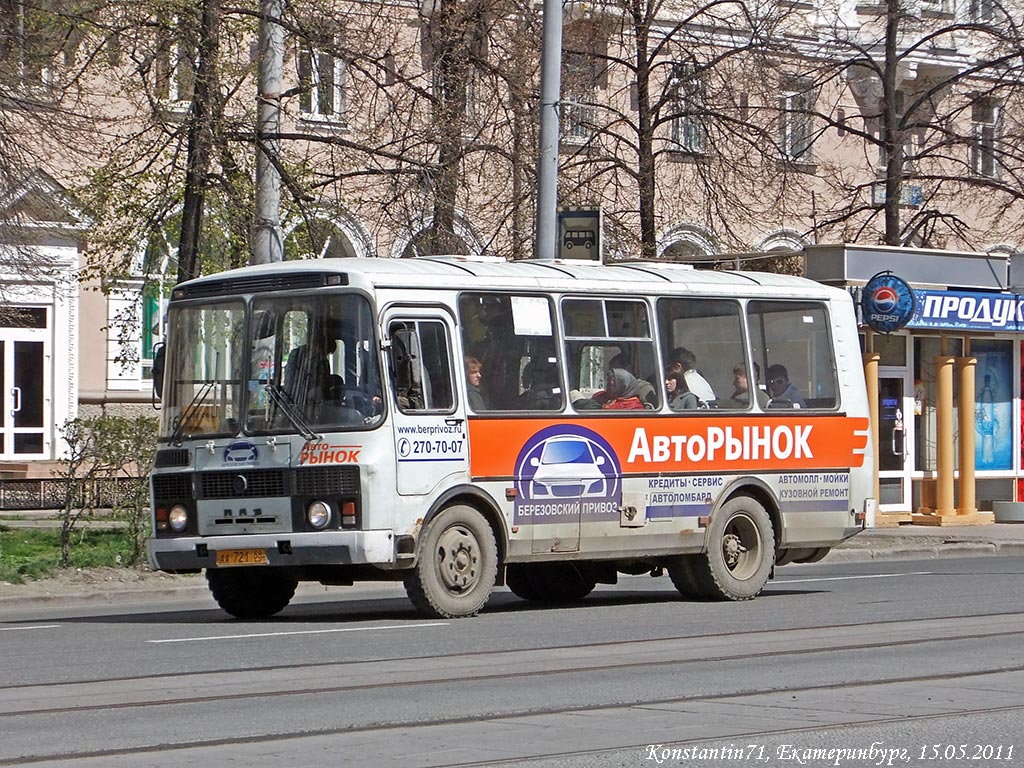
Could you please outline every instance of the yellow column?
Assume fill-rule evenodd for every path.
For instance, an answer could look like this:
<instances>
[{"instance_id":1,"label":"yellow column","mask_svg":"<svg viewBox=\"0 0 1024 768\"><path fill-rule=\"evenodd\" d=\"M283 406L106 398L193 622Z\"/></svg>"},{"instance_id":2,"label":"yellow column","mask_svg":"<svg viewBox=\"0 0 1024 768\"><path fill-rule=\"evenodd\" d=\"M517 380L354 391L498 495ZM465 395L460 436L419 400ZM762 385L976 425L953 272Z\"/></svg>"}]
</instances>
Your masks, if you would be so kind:
<instances>
[{"instance_id":1,"label":"yellow column","mask_svg":"<svg viewBox=\"0 0 1024 768\"><path fill-rule=\"evenodd\" d=\"M942 516L955 514L954 501L954 443L953 420L953 386L954 358L941 354L934 359L937 382L937 404L936 408L937 424L936 434L937 450L937 481L935 514Z\"/></svg>"},{"instance_id":2,"label":"yellow column","mask_svg":"<svg viewBox=\"0 0 1024 768\"><path fill-rule=\"evenodd\" d=\"M959 506L957 510L957 516L973 516L977 514L975 476L975 368L977 360L971 356L956 358L959 387ZM964 351L969 354L969 346Z\"/></svg>"}]
</instances>

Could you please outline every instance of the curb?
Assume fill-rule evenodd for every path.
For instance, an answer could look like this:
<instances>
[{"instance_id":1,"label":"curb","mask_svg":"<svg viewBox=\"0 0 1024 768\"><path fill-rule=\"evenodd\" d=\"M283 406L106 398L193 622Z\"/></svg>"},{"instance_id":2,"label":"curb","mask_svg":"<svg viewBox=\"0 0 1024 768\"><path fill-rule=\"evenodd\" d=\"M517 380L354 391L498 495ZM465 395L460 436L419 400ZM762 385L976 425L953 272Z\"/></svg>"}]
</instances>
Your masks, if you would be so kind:
<instances>
[{"instance_id":1,"label":"curb","mask_svg":"<svg viewBox=\"0 0 1024 768\"><path fill-rule=\"evenodd\" d=\"M140 587L103 590L99 588L92 590L71 589L65 592L51 592L16 594L0 594L0 606L14 606L35 603L55 603L61 601L94 604L112 604L134 598L144 601L157 597L178 595L201 592L205 594L208 590L205 583L200 584L180 585L157 585ZM24 586L31 590L31 585L0 585L0 590L7 589L16 590Z\"/></svg>"},{"instance_id":2,"label":"curb","mask_svg":"<svg viewBox=\"0 0 1024 768\"><path fill-rule=\"evenodd\" d=\"M850 546L834 548L821 562L850 562L880 560L936 559L946 557L998 556L1024 556L1024 542L1012 541L1006 542L992 541L990 542L938 542L934 544L917 544L909 546L889 547L882 546L869 548Z\"/></svg>"}]
</instances>

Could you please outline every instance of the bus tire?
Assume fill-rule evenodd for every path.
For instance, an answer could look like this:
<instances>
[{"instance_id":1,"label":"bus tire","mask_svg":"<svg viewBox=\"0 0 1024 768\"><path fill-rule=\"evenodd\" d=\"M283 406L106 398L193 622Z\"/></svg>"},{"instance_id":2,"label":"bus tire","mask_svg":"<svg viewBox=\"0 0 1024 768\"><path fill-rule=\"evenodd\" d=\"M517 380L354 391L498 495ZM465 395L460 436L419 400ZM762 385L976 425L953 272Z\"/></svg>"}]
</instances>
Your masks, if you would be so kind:
<instances>
[{"instance_id":1,"label":"bus tire","mask_svg":"<svg viewBox=\"0 0 1024 768\"><path fill-rule=\"evenodd\" d=\"M535 563L527 572L527 577L536 595L535 601L552 604L566 604L578 602L592 592L596 585L596 581L570 562Z\"/></svg>"},{"instance_id":2,"label":"bus tire","mask_svg":"<svg viewBox=\"0 0 1024 768\"><path fill-rule=\"evenodd\" d=\"M460 618L473 616L481 610L489 598L496 581L497 569L497 548L493 532L484 518L472 507L456 504L441 511L429 524L421 535L417 563L404 583L409 598L420 613L431 618Z\"/></svg>"},{"instance_id":3,"label":"bus tire","mask_svg":"<svg viewBox=\"0 0 1024 768\"><path fill-rule=\"evenodd\" d=\"M524 600L531 601L540 601L540 593L530 579L530 566L522 563L513 563L506 566L505 579L505 584L513 594Z\"/></svg>"},{"instance_id":4,"label":"bus tire","mask_svg":"<svg viewBox=\"0 0 1024 768\"><path fill-rule=\"evenodd\" d=\"M702 556L694 555L680 555L672 558L666 568L672 583L683 598L691 600L703 599L708 590L699 582L695 573L695 562Z\"/></svg>"},{"instance_id":5,"label":"bus tire","mask_svg":"<svg viewBox=\"0 0 1024 768\"><path fill-rule=\"evenodd\" d=\"M769 579L775 559L774 535L771 520L763 506L750 496L737 496L726 503L712 515L708 533L708 551L692 561L695 582L703 597L709 599L738 601L752 599L759 594Z\"/></svg>"},{"instance_id":6,"label":"bus tire","mask_svg":"<svg viewBox=\"0 0 1024 768\"><path fill-rule=\"evenodd\" d=\"M284 576L280 571L267 567L258 566L223 569L206 569L206 577L211 594L222 609L233 617L241 619L260 619L275 615L286 607L294 595L297 585L297 580Z\"/></svg>"}]
</instances>

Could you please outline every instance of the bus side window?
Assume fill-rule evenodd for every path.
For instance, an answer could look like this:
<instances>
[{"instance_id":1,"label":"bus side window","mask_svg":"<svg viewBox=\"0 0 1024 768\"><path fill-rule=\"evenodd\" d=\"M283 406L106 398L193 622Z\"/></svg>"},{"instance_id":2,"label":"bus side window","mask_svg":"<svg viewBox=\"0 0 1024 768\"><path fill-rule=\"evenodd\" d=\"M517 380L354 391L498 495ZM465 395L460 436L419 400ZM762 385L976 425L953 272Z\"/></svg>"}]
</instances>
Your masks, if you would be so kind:
<instances>
[{"instance_id":1,"label":"bus side window","mask_svg":"<svg viewBox=\"0 0 1024 768\"><path fill-rule=\"evenodd\" d=\"M396 322L390 326L392 375L397 405L401 411L449 411L453 405L453 391L451 380L450 347L443 324L437 321L417 321Z\"/></svg>"},{"instance_id":2,"label":"bus side window","mask_svg":"<svg viewBox=\"0 0 1024 768\"><path fill-rule=\"evenodd\" d=\"M838 405L837 368L830 331L831 324L826 306L820 302L788 300L753 300L747 304L747 312L751 333L753 358L764 373L772 408L802 408L833 411Z\"/></svg>"},{"instance_id":3,"label":"bus side window","mask_svg":"<svg viewBox=\"0 0 1024 768\"><path fill-rule=\"evenodd\" d=\"M555 345L553 305L549 297L494 293L465 293L460 296L459 309L463 354L481 364L482 374L479 391L488 411L558 411L563 408L564 400L559 361Z\"/></svg>"}]
</instances>

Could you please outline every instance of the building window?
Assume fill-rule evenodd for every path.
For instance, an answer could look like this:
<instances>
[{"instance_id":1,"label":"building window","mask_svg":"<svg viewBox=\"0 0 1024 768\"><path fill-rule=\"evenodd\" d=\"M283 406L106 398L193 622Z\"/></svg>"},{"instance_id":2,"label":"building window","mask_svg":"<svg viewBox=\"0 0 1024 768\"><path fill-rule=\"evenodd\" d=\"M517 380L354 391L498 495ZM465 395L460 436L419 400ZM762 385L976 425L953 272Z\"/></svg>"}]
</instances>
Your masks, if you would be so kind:
<instances>
[{"instance_id":1,"label":"building window","mask_svg":"<svg viewBox=\"0 0 1024 768\"><path fill-rule=\"evenodd\" d=\"M811 154L814 98L809 85L803 81L791 81L783 86L778 102L780 116L779 123L779 145L783 159L794 162L807 163L814 162Z\"/></svg>"},{"instance_id":2,"label":"building window","mask_svg":"<svg viewBox=\"0 0 1024 768\"><path fill-rule=\"evenodd\" d=\"M570 51L565 54L563 61L563 95L561 112L562 140L571 143L584 143L592 137L596 127L596 113L593 105L596 97L597 75L596 69L597 61L593 55Z\"/></svg>"},{"instance_id":3,"label":"building window","mask_svg":"<svg viewBox=\"0 0 1024 768\"><path fill-rule=\"evenodd\" d=\"M22 0L0 0L0 77L14 84L38 90L47 90L54 85L55 61L58 54L63 47L67 55L71 55L70 43L75 36L74 30L59 22L48 9Z\"/></svg>"},{"instance_id":4,"label":"building window","mask_svg":"<svg viewBox=\"0 0 1024 768\"><path fill-rule=\"evenodd\" d=\"M933 14L952 14L952 4L951 0L921 0L921 7L922 11Z\"/></svg>"},{"instance_id":5,"label":"building window","mask_svg":"<svg viewBox=\"0 0 1024 768\"><path fill-rule=\"evenodd\" d=\"M982 100L972 105L973 134L971 152L971 169L975 175L987 178L996 178L998 174L998 165L996 157L1001 117L1001 110L998 104L990 100Z\"/></svg>"},{"instance_id":6,"label":"building window","mask_svg":"<svg viewBox=\"0 0 1024 768\"><path fill-rule=\"evenodd\" d=\"M189 41L187 22L179 17L173 16L164 21L157 38L157 47L154 62L155 86L155 97L172 105L189 101L193 96L197 65L196 56L196 46Z\"/></svg>"},{"instance_id":7,"label":"building window","mask_svg":"<svg viewBox=\"0 0 1024 768\"><path fill-rule=\"evenodd\" d=\"M902 142L902 150L903 154L902 167L904 171L913 171L913 163L917 150L916 133L911 131L903 131ZM876 125L875 135L878 141L878 157L877 164L879 169L887 169L888 159L888 153L884 141L884 130L880 117L875 121ZM896 91L894 97L897 123L901 122L905 109L907 94L903 91ZM880 115L884 110L884 102L880 99L877 107Z\"/></svg>"},{"instance_id":8,"label":"building window","mask_svg":"<svg viewBox=\"0 0 1024 768\"><path fill-rule=\"evenodd\" d=\"M347 67L345 61L329 52L305 46L300 52L298 59L298 72L301 90L300 97L300 116L305 119L341 122L344 114L344 86Z\"/></svg>"},{"instance_id":9,"label":"building window","mask_svg":"<svg viewBox=\"0 0 1024 768\"><path fill-rule=\"evenodd\" d=\"M705 145L705 129L702 119L704 101L703 86L699 78L687 63L675 63L672 67L668 87L671 113L670 136L673 149L692 154L701 154Z\"/></svg>"},{"instance_id":10,"label":"building window","mask_svg":"<svg viewBox=\"0 0 1024 768\"><path fill-rule=\"evenodd\" d=\"M994 17L994 0L970 0L970 17L973 22L991 22Z\"/></svg>"}]
</instances>

